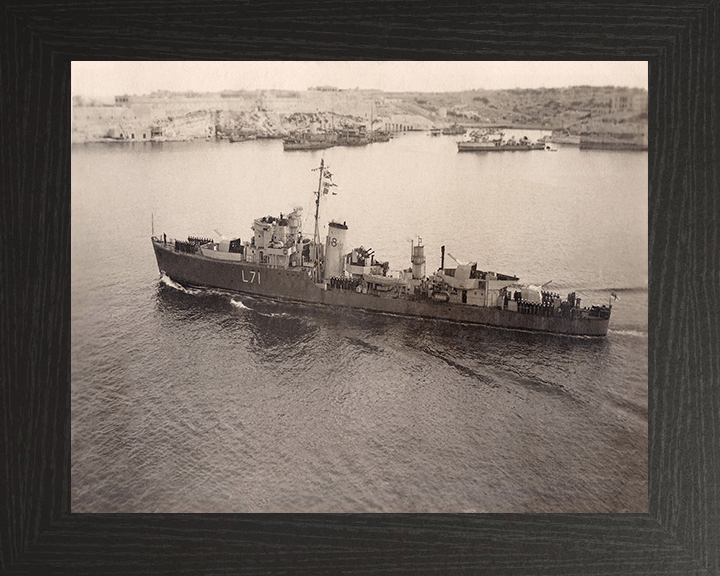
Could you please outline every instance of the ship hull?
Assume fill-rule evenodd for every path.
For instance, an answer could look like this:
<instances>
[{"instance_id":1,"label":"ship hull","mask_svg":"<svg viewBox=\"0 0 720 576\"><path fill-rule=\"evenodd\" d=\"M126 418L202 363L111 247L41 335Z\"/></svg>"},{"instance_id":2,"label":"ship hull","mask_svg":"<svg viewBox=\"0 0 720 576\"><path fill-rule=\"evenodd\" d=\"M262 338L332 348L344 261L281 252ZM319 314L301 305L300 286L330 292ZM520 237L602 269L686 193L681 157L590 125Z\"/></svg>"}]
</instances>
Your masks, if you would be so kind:
<instances>
[{"instance_id":1,"label":"ship hull","mask_svg":"<svg viewBox=\"0 0 720 576\"><path fill-rule=\"evenodd\" d=\"M607 331L609 320L596 318L571 318L520 313L503 309L433 301L429 298L409 299L385 297L359 293L351 290L325 289L315 284L306 271L292 268L274 268L246 263L214 260L200 255L177 252L169 245L153 240L153 245L159 269L173 280L185 284L224 289L257 296L335 306L346 307L385 313L439 319L512 329L536 331L567 335L604 336Z\"/></svg>"},{"instance_id":2,"label":"ship hull","mask_svg":"<svg viewBox=\"0 0 720 576\"><path fill-rule=\"evenodd\" d=\"M627 135L629 134L616 135L604 134L606 135L588 136L584 136L580 138L579 146L581 150L589 149L590 150L613 150L636 151L648 151L648 145L647 138L642 135Z\"/></svg>"},{"instance_id":3,"label":"ship hull","mask_svg":"<svg viewBox=\"0 0 720 576\"><path fill-rule=\"evenodd\" d=\"M557 144L570 145L576 145L576 146L580 144L580 136L553 136L548 139L548 142Z\"/></svg>"},{"instance_id":4,"label":"ship hull","mask_svg":"<svg viewBox=\"0 0 720 576\"><path fill-rule=\"evenodd\" d=\"M649 147L640 143L624 142L601 142L581 141L579 145L581 150L611 150L634 151L647 151Z\"/></svg>"},{"instance_id":5,"label":"ship hull","mask_svg":"<svg viewBox=\"0 0 720 576\"><path fill-rule=\"evenodd\" d=\"M528 151L538 149L543 149L543 147L538 148L528 145L520 145L508 146L504 145L492 146L483 145L471 142L458 142L458 151L489 152L522 151Z\"/></svg>"},{"instance_id":6,"label":"ship hull","mask_svg":"<svg viewBox=\"0 0 720 576\"><path fill-rule=\"evenodd\" d=\"M331 148L335 146L335 142L301 142L297 143L291 142L283 142L283 151L319 150Z\"/></svg>"}]
</instances>

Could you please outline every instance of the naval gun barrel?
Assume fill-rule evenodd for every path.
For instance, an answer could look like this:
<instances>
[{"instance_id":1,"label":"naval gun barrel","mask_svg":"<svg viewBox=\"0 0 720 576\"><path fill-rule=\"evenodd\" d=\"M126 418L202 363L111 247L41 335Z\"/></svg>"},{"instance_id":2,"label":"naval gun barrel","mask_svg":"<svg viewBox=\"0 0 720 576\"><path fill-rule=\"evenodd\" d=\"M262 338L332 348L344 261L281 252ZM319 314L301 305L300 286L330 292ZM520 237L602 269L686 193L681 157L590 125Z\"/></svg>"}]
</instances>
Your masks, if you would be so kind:
<instances>
[{"instance_id":1,"label":"naval gun barrel","mask_svg":"<svg viewBox=\"0 0 720 576\"><path fill-rule=\"evenodd\" d=\"M448 251L448 256L454 260L458 265L464 265L467 264L460 261L450 253Z\"/></svg>"}]
</instances>

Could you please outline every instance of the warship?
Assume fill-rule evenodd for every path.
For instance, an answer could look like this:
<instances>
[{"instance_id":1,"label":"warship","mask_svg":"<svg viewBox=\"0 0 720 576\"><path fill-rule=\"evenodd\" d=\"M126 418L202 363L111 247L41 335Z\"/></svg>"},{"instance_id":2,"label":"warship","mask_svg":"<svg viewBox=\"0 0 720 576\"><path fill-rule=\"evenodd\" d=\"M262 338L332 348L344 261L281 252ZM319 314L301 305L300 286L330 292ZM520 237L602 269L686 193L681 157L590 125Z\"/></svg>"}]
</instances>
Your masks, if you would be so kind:
<instances>
[{"instance_id":1,"label":"warship","mask_svg":"<svg viewBox=\"0 0 720 576\"><path fill-rule=\"evenodd\" d=\"M294 135L287 138L283 139L283 151L313 150L320 150L334 147L337 143L337 139L335 135L331 133L320 133L318 134L305 133L298 135Z\"/></svg>"},{"instance_id":2,"label":"warship","mask_svg":"<svg viewBox=\"0 0 720 576\"><path fill-rule=\"evenodd\" d=\"M390 273L389 263L377 260L372 249L348 246L346 222L328 222L325 241L320 238L319 214L321 201L335 185L323 158L319 166L318 187L315 193L315 229L312 237L306 237L302 232L303 208L295 208L291 213L256 218L251 226L252 236L247 240L223 238L219 240L190 236L182 240L153 235L151 239L160 272L176 282L186 285L224 289L256 296L350 308L400 315L439 319L511 329L537 331L565 335L606 336L612 305L583 307L575 292L564 298L542 286L522 285L515 275L480 270L475 261L461 262L447 252L455 267L445 266L445 246L441 246L441 266L434 274L426 274L425 247L420 239L411 243L410 264L406 269Z\"/></svg>"},{"instance_id":3,"label":"warship","mask_svg":"<svg viewBox=\"0 0 720 576\"><path fill-rule=\"evenodd\" d=\"M545 141L542 139L534 143L529 141L527 137L517 140L511 138L507 140L503 140L504 133L500 133L498 138L493 138L494 132L490 131L482 133L472 133L469 140L457 142L459 152L467 151L478 152L524 151L541 150L545 150Z\"/></svg>"}]
</instances>

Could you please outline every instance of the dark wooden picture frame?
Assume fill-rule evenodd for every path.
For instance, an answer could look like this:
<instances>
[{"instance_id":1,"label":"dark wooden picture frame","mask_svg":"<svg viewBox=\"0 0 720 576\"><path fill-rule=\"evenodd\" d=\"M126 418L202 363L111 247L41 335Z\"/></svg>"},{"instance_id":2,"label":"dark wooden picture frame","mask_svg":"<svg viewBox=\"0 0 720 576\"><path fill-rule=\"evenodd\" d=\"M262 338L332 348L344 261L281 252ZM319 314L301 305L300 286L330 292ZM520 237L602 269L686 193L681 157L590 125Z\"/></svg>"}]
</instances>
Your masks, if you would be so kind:
<instances>
[{"instance_id":1,"label":"dark wooden picture frame","mask_svg":"<svg viewBox=\"0 0 720 576\"><path fill-rule=\"evenodd\" d=\"M719 221L720 124L718 120L720 20L717 0L667 5L654 2L589 4L564 2L483 4L469 10L458 4L386 3L377 7L361 2L319 4L147 2L140 5L106 1L88 4L6 2L0 6L1 243L0 282L0 420L2 459L0 499L0 573L131 574L414 573L527 574L711 574L720 572L720 311L717 294L720 275ZM648 60L650 81L649 212L650 297L649 318L649 514L577 515L87 515L70 514L70 64L72 60L194 59L595 60Z\"/></svg>"}]
</instances>

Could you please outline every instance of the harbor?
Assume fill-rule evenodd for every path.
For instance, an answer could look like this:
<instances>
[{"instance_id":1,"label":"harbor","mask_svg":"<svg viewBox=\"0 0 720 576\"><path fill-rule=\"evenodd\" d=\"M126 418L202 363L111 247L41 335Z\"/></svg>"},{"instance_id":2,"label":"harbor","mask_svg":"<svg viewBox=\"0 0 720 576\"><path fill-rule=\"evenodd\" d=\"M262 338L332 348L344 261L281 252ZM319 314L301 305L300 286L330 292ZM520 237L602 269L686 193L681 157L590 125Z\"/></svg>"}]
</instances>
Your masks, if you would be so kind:
<instances>
[{"instance_id":1,"label":"harbor","mask_svg":"<svg viewBox=\"0 0 720 576\"><path fill-rule=\"evenodd\" d=\"M380 144L288 153L277 139L154 142L117 146L95 143L73 147L72 305L73 309L73 512L583 512L642 511L647 505L647 153L586 150L559 144L555 154L459 154L454 136L431 137L418 130ZM321 203L320 222L347 223L347 247L371 249L376 262L389 262L388 278L401 275L421 235L428 274L442 268L441 246L446 246L445 269L474 259L480 270L506 272L564 298L573 293L585 303L606 304L614 291L609 329L604 338L573 337L275 299L219 288L200 288L161 274L148 235L204 243L250 237L254 221L269 214L285 218L302 206L303 230L313 234L318 167L323 159L335 185ZM331 272L328 292L339 294L358 287ZM248 286L259 282L246 272ZM534 140L550 132L528 134Z\"/></svg>"},{"instance_id":2,"label":"harbor","mask_svg":"<svg viewBox=\"0 0 720 576\"><path fill-rule=\"evenodd\" d=\"M387 142L391 136L420 131L435 136L463 137L467 133L482 131L551 131L554 138L579 145L581 136L588 147L618 150L647 149L647 92L639 89L582 86L543 90L485 90L435 94L386 92L381 90L342 89L331 86L315 86L301 91L279 90L200 92L179 92L161 91L140 95L121 94L99 100L77 96L73 99L72 122L72 142L77 143L90 142L121 143L183 141L198 139L228 139L237 143L255 139L283 139L287 151L322 149L336 145L361 146L376 142ZM465 152L482 146L464 145Z\"/></svg>"}]
</instances>

